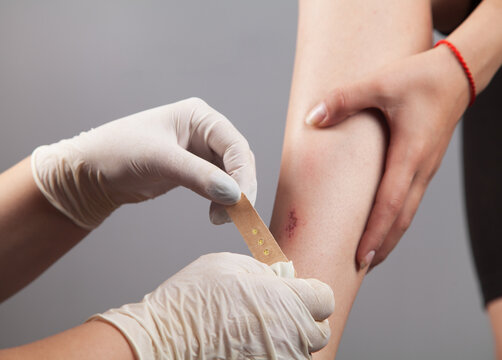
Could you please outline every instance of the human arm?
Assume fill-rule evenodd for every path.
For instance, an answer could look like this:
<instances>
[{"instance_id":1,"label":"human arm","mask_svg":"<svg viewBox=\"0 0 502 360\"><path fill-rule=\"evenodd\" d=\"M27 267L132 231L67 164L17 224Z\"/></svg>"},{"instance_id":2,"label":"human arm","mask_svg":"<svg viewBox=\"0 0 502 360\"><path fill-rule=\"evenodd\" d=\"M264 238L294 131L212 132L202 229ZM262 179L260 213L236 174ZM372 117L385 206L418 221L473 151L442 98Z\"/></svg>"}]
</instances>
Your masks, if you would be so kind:
<instances>
[{"instance_id":1,"label":"human arm","mask_svg":"<svg viewBox=\"0 0 502 360\"><path fill-rule=\"evenodd\" d=\"M349 312L365 272L359 271L355 258L357 245L365 225L381 175L387 143L385 125L377 112L369 111L358 114L341 126L322 130L306 126L304 120L309 111L333 86L370 73L384 64L424 50L430 46L431 33L430 12L427 2L405 1L370 1L364 0L330 1L300 1L297 47L278 188L271 225L271 229L285 253L294 263L299 275L317 278L329 284L334 290L337 305L331 318L332 336L329 345L318 354L313 355L315 359L333 359L335 355Z\"/></svg>"},{"instance_id":2,"label":"human arm","mask_svg":"<svg viewBox=\"0 0 502 360\"><path fill-rule=\"evenodd\" d=\"M236 358L291 359L310 359L309 353L321 349L329 339L329 325L326 319L333 311L334 303L333 293L329 287L317 280L277 276L270 267L247 256L227 253L205 255L186 267L162 284L139 303L125 305L94 316L92 320L75 328L49 338L21 347L0 351L0 359L7 360L16 358L31 359L89 359L162 359L232 359ZM284 268L291 276L295 272L291 263L283 263Z\"/></svg>"},{"instance_id":3,"label":"human arm","mask_svg":"<svg viewBox=\"0 0 502 360\"><path fill-rule=\"evenodd\" d=\"M502 359L502 298L499 297L487 304L486 308L490 321L492 329L496 359Z\"/></svg>"},{"instance_id":4,"label":"human arm","mask_svg":"<svg viewBox=\"0 0 502 360\"><path fill-rule=\"evenodd\" d=\"M132 115L106 124L70 139L36 149L32 156L0 175L0 301L4 300L31 281L66 252L122 204L141 201L156 197L179 185L187 187L212 200L210 217L214 223L226 222L226 214L221 204L229 204L238 200L242 190L253 202L256 196L256 182L253 156L245 139L226 118L199 99L193 98Z\"/></svg>"},{"instance_id":5,"label":"human arm","mask_svg":"<svg viewBox=\"0 0 502 360\"><path fill-rule=\"evenodd\" d=\"M49 337L29 344L4 350L0 350L0 360L9 360L22 359L27 360L36 359L43 360L47 359L56 360L81 360L85 359L106 360L135 360L134 353L129 344L117 328L110 324L100 321L91 321L86 323Z\"/></svg>"},{"instance_id":6,"label":"human arm","mask_svg":"<svg viewBox=\"0 0 502 360\"><path fill-rule=\"evenodd\" d=\"M28 284L68 251L90 232L78 226L48 202L35 184L31 171L30 158L28 157L0 175L0 298L1 302Z\"/></svg>"},{"instance_id":7,"label":"human arm","mask_svg":"<svg viewBox=\"0 0 502 360\"><path fill-rule=\"evenodd\" d=\"M350 115L367 108L377 108L385 115L390 131L390 141L387 153L385 170L365 232L361 239L357 255L358 264L362 264L365 256L372 251L377 251L371 266L375 266L386 258L409 226L412 220L428 184L439 167L456 125L467 107L471 93L466 75L459 62L448 47L442 45L417 55L396 61L359 80L343 83L331 90L320 105L325 111L317 111L317 119L309 118L317 127L327 127L338 124ZM484 0L467 20L452 33L448 38L459 50L472 73L478 93L484 90L502 63L502 29L498 23L502 13L502 0Z\"/></svg>"}]
</instances>

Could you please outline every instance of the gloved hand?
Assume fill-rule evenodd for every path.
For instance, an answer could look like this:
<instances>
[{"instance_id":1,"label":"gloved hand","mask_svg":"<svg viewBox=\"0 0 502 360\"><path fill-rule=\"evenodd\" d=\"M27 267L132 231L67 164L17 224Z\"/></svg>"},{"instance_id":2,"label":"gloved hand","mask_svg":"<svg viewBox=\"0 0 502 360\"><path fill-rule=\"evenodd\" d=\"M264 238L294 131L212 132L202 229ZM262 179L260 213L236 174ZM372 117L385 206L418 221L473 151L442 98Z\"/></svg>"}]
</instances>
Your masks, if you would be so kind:
<instances>
[{"instance_id":1,"label":"gloved hand","mask_svg":"<svg viewBox=\"0 0 502 360\"><path fill-rule=\"evenodd\" d=\"M230 221L221 204L232 204L238 201L243 191L252 203L256 198L256 179L254 157L246 140L225 117L196 97L152 109L113 121L69 139L51 145L38 147L32 154L32 172L38 187L49 201L78 225L87 229L92 229L99 225L108 215L122 204L139 202L156 197L179 185L189 188L212 201L210 213L211 220L215 225Z\"/></svg>"},{"instance_id":2,"label":"gloved hand","mask_svg":"<svg viewBox=\"0 0 502 360\"><path fill-rule=\"evenodd\" d=\"M217 359L311 359L310 353L319 350L328 343L330 332L327 318L334 310L333 292L329 286L315 279L281 278L268 266L248 256L228 253L204 255L166 281L139 303L131 304L96 315L91 319L100 319L110 323L120 330L129 342L138 359L196 359L200 360ZM290 274L294 274L292 263L280 263Z\"/></svg>"}]
</instances>

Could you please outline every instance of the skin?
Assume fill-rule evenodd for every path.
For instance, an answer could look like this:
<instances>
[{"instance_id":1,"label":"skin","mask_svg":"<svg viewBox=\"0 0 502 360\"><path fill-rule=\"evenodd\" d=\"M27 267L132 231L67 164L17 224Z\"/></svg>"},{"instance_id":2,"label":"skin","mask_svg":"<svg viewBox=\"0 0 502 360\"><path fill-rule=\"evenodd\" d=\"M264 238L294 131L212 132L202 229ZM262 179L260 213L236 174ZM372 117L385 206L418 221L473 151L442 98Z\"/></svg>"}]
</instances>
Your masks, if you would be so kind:
<instances>
[{"instance_id":1,"label":"skin","mask_svg":"<svg viewBox=\"0 0 502 360\"><path fill-rule=\"evenodd\" d=\"M433 78L429 72L413 74L418 65L435 64L437 73L449 78L459 91L453 91L449 103L464 104L468 101L465 78L454 57L444 47L423 53L430 46L431 30L429 4L424 2L345 0L302 0L300 6L298 44L278 190L271 228L286 253L294 262L300 276L319 278L333 286L337 301L336 310L331 318L332 338L327 348L314 355L315 359L333 359L351 306L366 270L362 262L370 263L365 250L355 258L359 240L364 230L383 171L387 145L395 136L388 112L362 111L366 106L346 113L351 115L349 120L323 131L303 125L307 112L331 90L334 84L348 84L358 77L378 78L378 74L391 75L392 70L379 70L386 64L395 62L396 86L387 93L391 103L404 96L409 87ZM86 231L79 228L46 202L33 182L27 159L0 176L0 213L0 233L9 234L0 245L1 282L6 285L0 294L2 300L29 283L86 235ZM37 342L17 348L0 351L0 358L78 358L85 355L81 349L94 351L92 358L133 358L132 351L118 330L107 324L94 321ZM484 88L500 64L499 32L496 25L501 13L501 0L485 0L482 7L449 37L460 49L470 66L480 89ZM488 306L497 344L502 342L502 306L498 300ZM439 162L454 125L439 115L435 130L444 129L442 139L435 147ZM392 216L384 211L385 219L399 219L397 205L390 206ZM19 273L19 278L9 279L5 269L13 269ZM399 78L397 73L411 74L412 82L405 86L409 78ZM404 232L409 220L397 227L397 234ZM427 89L422 89L418 100L425 102ZM395 244L390 242L391 246L374 248L389 252ZM420 201L421 195L416 191L411 203ZM364 49L353 54L346 49ZM436 167L430 166L428 175L433 174ZM418 111L416 107L410 106L408 112ZM407 200L396 203L406 207ZM358 16L346 16L356 10ZM385 170L389 168L389 150ZM427 113L422 113L421 119L427 119ZM386 119L391 130L387 134ZM397 161L404 164L408 158Z\"/></svg>"},{"instance_id":2,"label":"skin","mask_svg":"<svg viewBox=\"0 0 502 360\"><path fill-rule=\"evenodd\" d=\"M489 316L492 328L494 341L495 345L495 355L498 360L502 359L502 297L487 304L487 312Z\"/></svg>"},{"instance_id":3,"label":"skin","mask_svg":"<svg viewBox=\"0 0 502 360\"><path fill-rule=\"evenodd\" d=\"M30 158L26 158L0 175L0 232L2 239L0 246L0 303L21 289L36 278L58 259L66 253L89 233L87 231L77 226L48 202L39 190L35 183L31 174Z\"/></svg>"},{"instance_id":4,"label":"skin","mask_svg":"<svg viewBox=\"0 0 502 360\"><path fill-rule=\"evenodd\" d=\"M371 266L376 266L385 259L398 242L411 223L428 184L439 167L454 130L469 102L471 90L463 69L449 47L441 46L391 63L370 74L332 89L319 105L326 110L314 125L318 127L330 127L341 123L353 114L368 108L378 108L384 115L390 130L390 140L387 152L385 171L364 233L360 242L357 255L358 262L363 268L367 263L366 258L371 251L377 252ZM478 93L483 91L502 64L502 29L498 22L502 13L502 0L484 0L472 15L447 38L455 45L463 56L473 75Z\"/></svg>"},{"instance_id":5,"label":"skin","mask_svg":"<svg viewBox=\"0 0 502 360\"><path fill-rule=\"evenodd\" d=\"M30 158L26 158L0 175L0 233L3 237L0 246L0 300L4 300L33 280L86 236L89 232L76 225L47 201L36 185L31 174ZM0 350L0 360L17 359L125 359L133 359L134 357L127 341L117 329L110 325L100 321L92 321L47 338L15 348Z\"/></svg>"},{"instance_id":6,"label":"skin","mask_svg":"<svg viewBox=\"0 0 502 360\"><path fill-rule=\"evenodd\" d=\"M444 45L430 51L430 14L425 2L391 2L379 3L300 1L298 44L279 185L272 223L272 228L288 256L293 259L300 274L316 277L332 285L338 302L332 320L332 342L317 358L333 358L349 311L364 272L356 270L381 263L395 246L410 224L429 182L438 168L456 125L468 105L470 90L464 71L451 51ZM485 88L502 62L502 29L499 25L502 5L500 0L485 0L471 16L448 37L457 46L471 69L479 92ZM452 28L467 11L470 4L460 1L448 22L443 13L452 3L436 1L432 4L442 28ZM286 215L293 208L298 215L301 228L295 231L298 237L285 236L284 229L288 229ZM386 121L389 132L388 146L385 155L382 147L382 129L370 129L378 119ZM370 107L381 111L372 115L364 111ZM302 121L313 122L316 128L306 128ZM357 17L346 16L357 8ZM346 49L357 49L356 57ZM314 130L326 127L322 134ZM381 182L379 171L383 171Z\"/></svg>"},{"instance_id":7,"label":"skin","mask_svg":"<svg viewBox=\"0 0 502 360\"><path fill-rule=\"evenodd\" d=\"M332 334L329 345L313 357L317 359L333 359L335 355L350 309L365 273L359 269L355 261L356 249L365 225L383 169L385 153L388 139L383 119L377 112L367 111L357 114L339 126L326 129L318 129L304 125L304 120L310 109L324 97L333 86L374 71L385 64L425 50L430 46L432 26L429 6L426 2L392 0L378 1L356 0L335 1L329 0L300 0L297 48L278 188L271 226L271 230L287 256L292 259L299 276L317 278L333 287L336 301L335 311L330 320ZM290 231L289 215L293 210L297 221L292 235Z\"/></svg>"},{"instance_id":8,"label":"skin","mask_svg":"<svg viewBox=\"0 0 502 360\"><path fill-rule=\"evenodd\" d=\"M55 335L29 344L14 348L4 350L0 350L0 360L23 359L28 360L32 359L45 360L60 360L68 359L77 360L85 359L108 360L131 360L135 359L134 354L127 341L122 335L119 330L107 323L100 321L91 321L89 322Z\"/></svg>"}]
</instances>

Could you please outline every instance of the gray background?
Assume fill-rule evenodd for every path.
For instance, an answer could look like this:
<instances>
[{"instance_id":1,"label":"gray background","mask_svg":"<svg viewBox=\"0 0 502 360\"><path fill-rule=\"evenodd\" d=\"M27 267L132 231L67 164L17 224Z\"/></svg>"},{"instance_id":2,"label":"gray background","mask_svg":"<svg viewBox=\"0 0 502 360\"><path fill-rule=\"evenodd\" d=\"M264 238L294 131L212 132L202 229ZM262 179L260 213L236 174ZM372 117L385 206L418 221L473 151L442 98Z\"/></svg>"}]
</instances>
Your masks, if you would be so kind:
<instances>
[{"instance_id":1,"label":"gray background","mask_svg":"<svg viewBox=\"0 0 502 360\"><path fill-rule=\"evenodd\" d=\"M26 1L0 1L0 168L5 169L29 154L37 145L50 143L122 116L191 96L198 96L229 117L248 139L256 155L259 187L257 207L264 219L270 218L278 175L283 131L294 55L297 4L293 0L269 1ZM488 322L482 310L469 253L462 198L459 135L457 131L444 160L443 165L430 186L412 227L387 262L367 277L352 312L339 352L339 359L485 359L492 358L491 339ZM233 225L214 227L208 221L208 202L183 189L177 189L159 199L138 205L122 207L98 229L33 283L0 306L0 348L22 344L79 324L92 314L124 303L136 301L182 267L202 254L217 251L248 252Z\"/></svg>"}]
</instances>

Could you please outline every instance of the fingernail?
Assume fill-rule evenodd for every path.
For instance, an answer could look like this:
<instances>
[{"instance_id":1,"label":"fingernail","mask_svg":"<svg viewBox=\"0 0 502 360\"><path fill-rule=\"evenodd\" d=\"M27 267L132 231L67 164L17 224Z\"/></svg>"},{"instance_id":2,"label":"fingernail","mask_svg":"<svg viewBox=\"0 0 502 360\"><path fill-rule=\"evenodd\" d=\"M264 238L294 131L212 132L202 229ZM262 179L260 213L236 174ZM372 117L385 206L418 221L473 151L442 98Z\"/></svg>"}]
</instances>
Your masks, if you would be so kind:
<instances>
[{"instance_id":1,"label":"fingernail","mask_svg":"<svg viewBox=\"0 0 502 360\"><path fill-rule=\"evenodd\" d=\"M373 250L372 250L365 256L363 260L360 264L360 270L362 270L371 263L375 255L375 251Z\"/></svg>"},{"instance_id":2,"label":"fingernail","mask_svg":"<svg viewBox=\"0 0 502 360\"><path fill-rule=\"evenodd\" d=\"M308 125L316 125L320 123L326 118L327 114L327 110L326 106L323 102L314 107L311 111L307 116L304 122Z\"/></svg>"}]
</instances>

